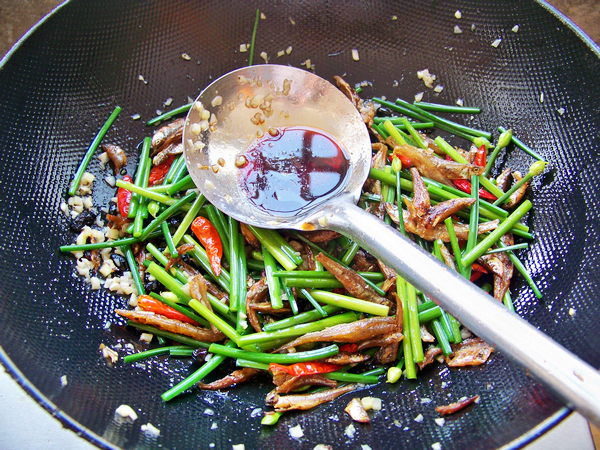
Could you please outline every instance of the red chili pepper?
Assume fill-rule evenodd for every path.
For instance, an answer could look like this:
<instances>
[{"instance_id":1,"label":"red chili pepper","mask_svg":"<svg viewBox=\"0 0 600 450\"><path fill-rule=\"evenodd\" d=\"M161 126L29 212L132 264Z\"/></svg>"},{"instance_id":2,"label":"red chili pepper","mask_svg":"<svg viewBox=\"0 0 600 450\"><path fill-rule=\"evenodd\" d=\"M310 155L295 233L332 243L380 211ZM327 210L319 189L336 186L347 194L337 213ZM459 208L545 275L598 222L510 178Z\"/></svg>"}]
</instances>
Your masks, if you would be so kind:
<instances>
[{"instance_id":1,"label":"red chili pepper","mask_svg":"<svg viewBox=\"0 0 600 450\"><path fill-rule=\"evenodd\" d=\"M346 344L338 348L341 353L342 351L352 353L358 351L358 345L353 343L349 344Z\"/></svg>"},{"instance_id":2,"label":"red chili pepper","mask_svg":"<svg viewBox=\"0 0 600 450\"><path fill-rule=\"evenodd\" d=\"M170 155L167 159L160 164L153 166L150 172L148 182L149 187L153 186L163 181L164 178L168 172L173 162L175 155Z\"/></svg>"},{"instance_id":3,"label":"red chili pepper","mask_svg":"<svg viewBox=\"0 0 600 450\"><path fill-rule=\"evenodd\" d=\"M461 179L454 179L452 181L456 188L466 193L471 193L471 183L469 180ZM482 188L479 188L479 197L484 199L493 201L497 200L497 197Z\"/></svg>"},{"instance_id":4,"label":"red chili pepper","mask_svg":"<svg viewBox=\"0 0 600 450\"><path fill-rule=\"evenodd\" d=\"M341 368L342 366L330 363L310 362L304 363L297 363L287 366L274 363L269 364L269 371L280 370L285 372L293 376L297 376L306 375L327 373L335 371Z\"/></svg>"},{"instance_id":5,"label":"red chili pepper","mask_svg":"<svg viewBox=\"0 0 600 450\"><path fill-rule=\"evenodd\" d=\"M192 319L183 314L171 307L147 295L142 295L138 297L138 306L144 310L153 312L164 316L173 319L183 322L195 325L198 325L198 323Z\"/></svg>"},{"instance_id":6,"label":"red chili pepper","mask_svg":"<svg viewBox=\"0 0 600 450\"><path fill-rule=\"evenodd\" d=\"M487 149L485 145L483 145L479 147L479 148L474 159L474 165L476 165L480 167L484 167L486 166L487 154Z\"/></svg>"},{"instance_id":7,"label":"red chili pepper","mask_svg":"<svg viewBox=\"0 0 600 450\"><path fill-rule=\"evenodd\" d=\"M484 273L480 272L473 271L470 276L470 281L473 282L474 282L482 276L483 274Z\"/></svg>"},{"instance_id":8,"label":"red chili pepper","mask_svg":"<svg viewBox=\"0 0 600 450\"><path fill-rule=\"evenodd\" d=\"M117 203L119 211L122 217L126 218L129 212L130 202L131 202L132 192L128 190L123 188L119 188L117 194ZM123 181L131 183L133 179L128 175L123 176Z\"/></svg>"},{"instance_id":9,"label":"red chili pepper","mask_svg":"<svg viewBox=\"0 0 600 450\"><path fill-rule=\"evenodd\" d=\"M392 155L388 155L388 159L391 163L393 160L393 158L399 158L404 169L409 168L412 164L410 159L404 156L396 154L390 154Z\"/></svg>"},{"instance_id":10,"label":"red chili pepper","mask_svg":"<svg viewBox=\"0 0 600 450\"><path fill-rule=\"evenodd\" d=\"M483 266L477 263L473 263L472 266L472 270L483 274L484 273L488 273L488 270Z\"/></svg>"},{"instance_id":11,"label":"red chili pepper","mask_svg":"<svg viewBox=\"0 0 600 450\"><path fill-rule=\"evenodd\" d=\"M219 276L221 269L221 260L223 251L222 242L217 230L211 222L200 216L192 222L191 227L192 231L200 241L205 248L213 271L216 276Z\"/></svg>"}]
</instances>

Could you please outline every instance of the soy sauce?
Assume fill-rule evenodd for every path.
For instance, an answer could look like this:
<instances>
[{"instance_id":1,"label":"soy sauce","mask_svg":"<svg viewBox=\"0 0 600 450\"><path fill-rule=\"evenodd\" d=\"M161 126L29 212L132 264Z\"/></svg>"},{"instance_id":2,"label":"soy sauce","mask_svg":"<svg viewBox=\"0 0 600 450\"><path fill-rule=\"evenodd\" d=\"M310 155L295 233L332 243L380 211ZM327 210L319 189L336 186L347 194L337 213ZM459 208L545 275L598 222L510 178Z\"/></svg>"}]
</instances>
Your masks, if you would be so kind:
<instances>
[{"instance_id":1,"label":"soy sauce","mask_svg":"<svg viewBox=\"0 0 600 450\"><path fill-rule=\"evenodd\" d=\"M300 126L275 129L255 141L243 154L245 162L240 168L239 179L241 188L246 194L249 200L259 208L282 215L292 215L317 202L321 202L342 189L349 171L349 158L347 152L335 137L321 130Z\"/></svg>"}]
</instances>

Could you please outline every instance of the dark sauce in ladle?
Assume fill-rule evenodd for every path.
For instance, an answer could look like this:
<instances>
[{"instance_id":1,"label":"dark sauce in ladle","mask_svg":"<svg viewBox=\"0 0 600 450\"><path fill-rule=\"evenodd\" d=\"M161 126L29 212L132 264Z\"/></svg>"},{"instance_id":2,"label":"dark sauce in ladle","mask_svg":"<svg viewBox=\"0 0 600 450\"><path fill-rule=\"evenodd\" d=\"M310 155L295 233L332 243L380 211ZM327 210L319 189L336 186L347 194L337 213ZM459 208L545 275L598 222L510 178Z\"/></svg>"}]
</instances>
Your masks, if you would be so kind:
<instances>
[{"instance_id":1,"label":"dark sauce in ladle","mask_svg":"<svg viewBox=\"0 0 600 450\"><path fill-rule=\"evenodd\" d=\"M281 215L292 215L310 206L316 202L322 202L342 189L349 171L349 158L347 152L335 137L321 130L302 126L294 126L277 129L256 140L243 154L242 164L240 168L239 179L241 188L251 202L261 209Z\"/></svg>"}]
</instances>

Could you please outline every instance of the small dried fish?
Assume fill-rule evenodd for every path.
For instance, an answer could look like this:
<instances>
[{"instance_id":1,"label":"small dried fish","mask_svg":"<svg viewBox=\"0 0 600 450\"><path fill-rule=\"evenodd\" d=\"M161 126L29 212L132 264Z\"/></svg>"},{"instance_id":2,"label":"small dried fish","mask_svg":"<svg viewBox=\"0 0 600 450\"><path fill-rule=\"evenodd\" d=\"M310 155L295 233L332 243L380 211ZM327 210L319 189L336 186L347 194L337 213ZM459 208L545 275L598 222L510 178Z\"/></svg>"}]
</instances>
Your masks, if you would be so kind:
<instances>
[{"instance_id":1,"label":"small dried fish","mask_svg":"<svg viewBox=\"0 0 600 450\"><path fill-rule=\"evenodd\" d=\"M243 368L243 369L235 371L221 379L215 381L208 384L205 384L201 382L198 383L198 388L205 390L218 390L227 388L244 382L249 380L253 378L262 371L258 369L248 368Z\"/></svg>"},{"instance_id":2,"label":"small dried fish","mask_svg":"<svg viewBox=\"0 0 600 450\"><path fill-rule=\"evenodd\" d=\"M122 167L126 166L127 162L127 157L124 151L118 146L110 144L103 144L102 146L105 151L112 162L114 166L115 175L119 172Z\"/></svg>"},{"instance_id":3,"label":"small dried fish","mask_svg":"<svg viewBox=\"0 0 600 450\"><path fill-rule=\"evenodd\" d=\"M316 393L308 394L301 394L281 396L273 391L267 395L266 403L273 406L277 412L280 412L292 410L306 410L327 402L331 401L344 394L350 392L356 388L356 384L349 384L345 386Z\"/></svg>"},{"instance_id":4,"label":"small dried fish","mask_svg":"<svg viewBox=\"0 0 600 450\"><path fill-rule=\"evenodd\" d=\"M346 407L344 411L348 413L353 420L362 423L369 423L370 419L363 405L359 398L353 398Z\"/></svg>"},{"instance_id":5,"label":"small dried fish","mask_svg":"<svg viewBox=\"0 0 600 450\"><path fill-rule=\"evenodd\" d=\"M446 357L447 366L454 367L474 366L484 364L494 350L494 348L479 338L473 338L462 341L460 344L452 344L453 353L451 357Z\"/></svg>"}]
</instances>

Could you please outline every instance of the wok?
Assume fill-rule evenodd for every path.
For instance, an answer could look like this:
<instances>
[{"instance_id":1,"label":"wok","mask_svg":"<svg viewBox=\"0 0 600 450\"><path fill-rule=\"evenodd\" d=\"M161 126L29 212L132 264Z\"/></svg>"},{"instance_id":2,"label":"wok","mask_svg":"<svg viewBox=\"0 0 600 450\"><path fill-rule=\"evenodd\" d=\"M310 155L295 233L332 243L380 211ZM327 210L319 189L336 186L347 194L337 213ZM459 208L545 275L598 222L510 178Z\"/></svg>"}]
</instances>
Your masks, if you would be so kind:
<instances>
[{"instance_id":1,"label":"wok","mask_svg":"<svg viewBox=\"0 0 600 450\"><path fill-rule=\"evenodd\" d=\"M219 449L243 442L247 448L312 448L317 444L369 444L373 448L430 448L435 441L447 448L517 448L561 420L569 412L523 371L497 352L485 366L458 371L434 366L422 372L419 381L377 386L363 392L383 399L384 408L369 425L358 425L353 440L343 433L350 420L343 412L345 397L305 414L286 414L275 428L263 428L251 412L264 406L264 395L270 388L266 380L222 393L191 393L164 405L158 395L197 367L188 361L156 359L138 365L109 367L98 351L99 345L137 344L137 333L123 327L112 311L126 305L126 299L93 290L74 274L74 259L58 253L58 247L75 239L60 208L71 176L90 142L116 104L124 109L105 139L128 150L130 174L135 165L136 145L152 131L132 115L150 119L169 97L175 105L185 103L213 79L247 63L248 53L239 53L239 45L250 40L256 6L243 3L167 1L72 1L62 6L11 53L0 68L0 248L3 252L0 315L2 362L40 403L96 445L108 448L194 448L212 443ZM425 100L452 103L458 98L484 109L478 117L456 118L481 129L494 130L499 124L509 128L553 164L545 178L534 182L531 198L535 206L527 221L537 236L527 251L520 254L545 296L539 301L519 277L512 287L517 312L591 365L600 367L597 298L599 292L598 149L600 101L600 51L540 3L488 1L454 2L342 2L304 1L291 3L260 2L267 19L260 21L255 53L266 51L273 62L298 66L309 58L318 74L327 79L342 73L350 83L369 81L365 94L410 99L418 92L426 91ZM434 406L478 393L482 404L448 419L442 428L435 424ZM96 176L94 204L105 205L115 192L101 181L106 173L95 163L89 167ZM422 86L415 73L425 68L436 74L444 89L438 97ZM499 164L525 170L533 160L522 152L512 148ZM133 425L116 422L113 410L122 403L132 406L140 417ZM140 432L140 425L149 422L161 429L161 437L152 439ZM301 424L305 435L299 442L290 438L287 427ZM292 54L275 60L276 52L292 45ZM360 61L352 61L351 49L359 49ZM67 375L69 385L61 387L60 376ZM497 37L503 39L497 49L490 45ZM463 32L455 35L453 25L459 25ZM420 424L413 419L421 413L424 419Z\"/></svg>"}]
</instances>

